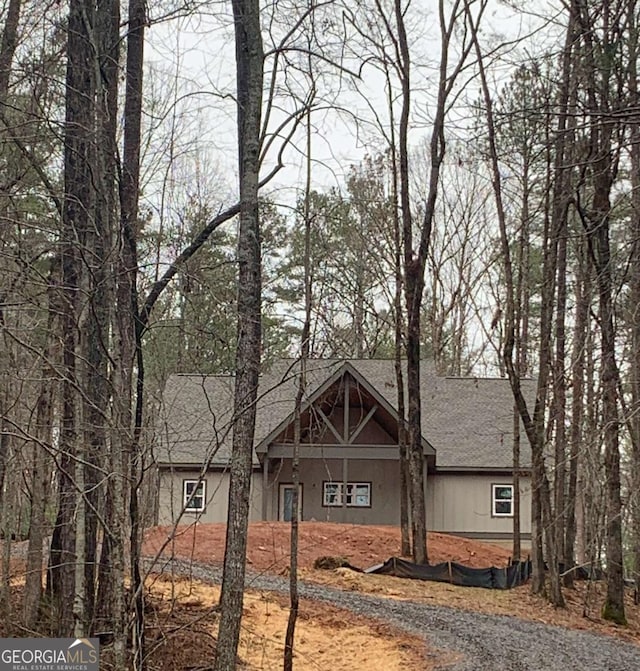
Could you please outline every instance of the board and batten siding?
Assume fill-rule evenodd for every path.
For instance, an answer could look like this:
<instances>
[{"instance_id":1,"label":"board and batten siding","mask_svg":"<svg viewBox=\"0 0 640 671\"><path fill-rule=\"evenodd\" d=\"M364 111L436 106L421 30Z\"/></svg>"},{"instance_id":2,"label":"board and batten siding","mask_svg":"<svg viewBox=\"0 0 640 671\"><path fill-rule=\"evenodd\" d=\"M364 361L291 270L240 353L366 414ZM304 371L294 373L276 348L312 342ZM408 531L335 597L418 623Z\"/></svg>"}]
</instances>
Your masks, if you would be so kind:
<instances>
[{"instance_id":1,"label":"board and batten siding","mask_svg":"<svg viewBox=\"0 0 640 671\"><path fill-rule=\"evenodd\" d=\"M324 481L343 482L343 464L342 460L302 460L300 476L303 487L302 519L360 524L399 525L399 477L397 461L347 460L347 482L371 482L371 507L323 507L323 485ZM499 537L512 532L512 517L492 517L492 484L512 484L511 477L507 475L447 474L437 473L428 475L427 487L427 522L429 530L450 533L476 535L489 538L495 533ZM183 481L198 479L199 471L193 470L160 471L158 482L158 524L171 526L178 517L183 503ZM228 472L210 471L206 474L206 507L202 513L185 512L180 519L179 524L190 524L197 520L201 522L226 522L229 479ZM274 472L270 472L265 500L267 520L279 519L280 485L291 483L290 462L286 460ZM253 471L250 507L250 521L261 521L263 500L262 471ZM521 481L521 528L523 534L530 534L530 479L524 476Z\"/></svg>"},{"instance_id":2,"label":"board and batten siding","mask_svg":"<svg viewBox=\"0 0 640 671\"><path fill-rule=\"evenodd\" d=\"M204 512L184 512L178 524L191 524L196 520L203 523L227 522L227 515L229 484L229 473L220 471L208 471L204 477L206 484L206 503ZM158 525L173 525L178 518L183 506L183 481L188 480L198 480L200 471L178 470L174 471L161 471L159 475L158 508ZM257 521L261 519L262 513L262 484L261 473L255 471L252 477L250 508L250 521Z\"/></svg>"},{"instance_id":3,"label":"board and batten siding","mask_svg":"<svg viewBox=\"0 0 640 671\"><path fill-rule=\"evenodd\" d=\"M480 534L488 536L492 534L511 534L513 530L513 517L492 517L492 484L513 484L511 475L447 474L437 473L429 475L427 489L427 523L430 531L466 534ZM529 477L522 477L520 485L521 525L521 533L526 534L531 533L531 494Z\"/></svg>"},{"instance_id":4,"label":"board and batten siding","mask_svg":"<svg viewBox=\"0 0 640 671\"><path fill-rule=\"evenodd\" d=\"M344 476L342 459L315 459L300 461L300 480L303 484L302 493L302 521L336 522L340 523L397 525L400 523L399 508L400 483L398 462L386 460L366 460L348 459L346 466L346 481L352 483L371 483L371 507L331 507L323 506L323 483L328 481L342 483ZM281 484L287 484L291 482L290 460L286 460L277 471L269 476L269 487L267 497L267 519L274 520L279 519L279 488Z\"/></svg>"}]
</instances>

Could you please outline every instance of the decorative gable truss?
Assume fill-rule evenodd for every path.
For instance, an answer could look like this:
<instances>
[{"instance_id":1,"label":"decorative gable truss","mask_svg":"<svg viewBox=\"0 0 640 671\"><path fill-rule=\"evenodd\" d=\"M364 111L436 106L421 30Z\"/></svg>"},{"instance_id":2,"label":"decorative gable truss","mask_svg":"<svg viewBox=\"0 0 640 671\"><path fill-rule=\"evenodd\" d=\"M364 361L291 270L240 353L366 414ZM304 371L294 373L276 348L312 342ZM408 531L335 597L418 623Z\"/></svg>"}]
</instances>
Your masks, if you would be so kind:
<instances>
[{"instance_id":1,"label":"decorative gable truss","mask_svg":"<svg viewBox=\"0 0 640 671\"><path fill-rule=\"evenodd\" d=\"M379 515L382 508L394 520L399 494L398 414L396 410L378 391L349 364L345 363L307 399L302 409L299 454L302 467L301 481L304 519L338 519L355 522L365 521L365 516ZM276 516L276 498L278 519L288 520L287 494L292 487L289 477L294 448L293 407L291 414L256 446L256 453L262 464L263 517ZM425 469L433 470L435 463L435 450L424 440Z\"/></svg>"},{"instance_id":2,"label":"decorative gable truss","mask_svg":"<svg viewBox=\"0 0 640 671\"><path fill-rule=\"evenodd\" d=\"M301 416L301 435L300 458L319 458L398 459L398 413L358 372L346 363L305 402ZM293 451L293 412L282 423L256 446L256 452L260 458L291 458ZM425 439L423 443L425 456L435 459L435 451Z\"/></svg>"}]
</instances>

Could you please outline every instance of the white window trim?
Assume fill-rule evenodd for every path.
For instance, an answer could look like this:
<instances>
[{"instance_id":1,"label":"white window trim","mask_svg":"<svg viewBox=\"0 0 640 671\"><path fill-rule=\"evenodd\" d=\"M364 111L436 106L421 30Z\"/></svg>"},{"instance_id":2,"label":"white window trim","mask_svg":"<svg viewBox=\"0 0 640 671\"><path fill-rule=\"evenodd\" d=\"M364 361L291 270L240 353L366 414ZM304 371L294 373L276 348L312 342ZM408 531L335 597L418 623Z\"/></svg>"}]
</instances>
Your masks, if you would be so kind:
<instances>
[{"instance_id":1,"label":"white window trim","mask_svg":"<svg viewBox=\"0 0 640 671\"><path fill-rule=\"evenodd\" d=\"M507 517L509 518L514 516L513 507L514 489L514 485L510 483L496 483L492 485L492 517ZM510 504L510 512L506 513L497 512L497 508L496 503L499 501L506 501L508 500ZM511 491L511 499L499 498L496 496L498 488L509 488Z\"/></svg>"},{"instance_id":2,"label":"white window trim","mask_svg":"<svg viewBox=\"0 0 640 671\"><path fill-rule=\"evenodd\" d=\"M323 506L328 507L342 507L342 483L327 481L323 483ZM329 488L332 488L332 494L335 487L336 498L334 502L329 502L328 500Z\"/></svg>"},{"instance_id":3,"label":"white window trim","mask_svg":"<svg viewBox=\"0 0 640 671\"><path fill-rule=\"evenodd\" d=\"M185 512L191 513L204 512L206 505L206 480L191 479L191 480L183 480L183 508ZM195 489L196 491L201 488L203 494L200 495L196 493L192 498L188 491L189 485L195 485ZM201 497L202 501L201 506L194 506L195 500Z\"/></svg>"},{"instance_id":4,"label":"white window trim","mask_svg":"<svg viewBox=\"0 0 640 671\"><path fill-rule=\"evenodd\" d=\"M353 508L371 508L371 482L346 482L347 492L347 496L351 496L351 502L346 501L346 507ZM323 507L343 507L343 482L325 481L323 484ZM367 503L357 503L355 499L357 488L364 488L367 490ZM336 499L332 502L328 502L328 490L330 487L336 491Z\"/></svg>"}]
</instances>

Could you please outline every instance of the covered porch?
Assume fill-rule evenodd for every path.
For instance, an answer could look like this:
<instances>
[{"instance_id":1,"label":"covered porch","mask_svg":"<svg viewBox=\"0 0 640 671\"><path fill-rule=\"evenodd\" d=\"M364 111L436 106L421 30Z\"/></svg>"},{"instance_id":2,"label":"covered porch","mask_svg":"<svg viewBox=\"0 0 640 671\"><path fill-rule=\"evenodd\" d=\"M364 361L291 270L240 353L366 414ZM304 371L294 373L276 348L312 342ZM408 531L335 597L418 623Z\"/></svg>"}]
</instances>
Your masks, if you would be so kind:
<instances>
[{"instance_id":1,"label":"covered porch","mask_svg":"<svg viewBox=\"0 0 640 671\"><path fill-rule=\"evenodd\" d=\"M394 408L354 370L342 368L340 374L331 379L302 406L299 453L300 461L300 519L361 524L399 524L401 483L398 438L398 417ZM294 447L293 413L255 448L262 470L262 516L264 520L291 520L293 487L291 471ZM435 466L435 450L423 439L425 494L427 489L427 474Z\"/></svg>"}]
</instances>

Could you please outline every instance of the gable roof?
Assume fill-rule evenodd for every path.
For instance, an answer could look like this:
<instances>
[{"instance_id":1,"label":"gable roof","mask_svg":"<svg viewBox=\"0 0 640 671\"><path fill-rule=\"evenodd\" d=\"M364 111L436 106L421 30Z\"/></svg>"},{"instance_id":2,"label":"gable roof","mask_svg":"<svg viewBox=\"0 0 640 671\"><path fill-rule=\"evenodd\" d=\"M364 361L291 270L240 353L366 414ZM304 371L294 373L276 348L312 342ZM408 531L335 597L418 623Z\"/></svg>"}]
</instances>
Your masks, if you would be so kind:
<instances>
[{"instance_id":1,"label":"gable roof","mask_svg":"<svg viewBox=\"0 0 640 671\"><path fill-rule=\"evenodd\" d=\"M397 422L399 418L397 408L386 399L361 373L350 361L346 360L335 366L324 382L320 383L310 394L308 390L302 404L302 413L311 406L327 392L331 387L348 374L367 392L371 395L376 402ZM266 451L269 443L279 435L293 420L294 413L293 408L290 413L268 434L256 443L255 450L259 453ZM435 455L435 451L432 445L422 436L423 451L425 455Z\"/></svg>"},{"instance_id":2,"label":"gable roof","mask_svg":"<svg viewBox=\"0 0 640 671\"><path fill-rule=\"evenodd\" d=\"M513 399L508 381L503 378L461 378L436 376L433 367L425 363L421 368L422 432L428 454L435 448L437 470L499 470L512 468L513 414ZM230 454L234 376L175 374L167 380L157 428L158 438L156 459L161 464L201 466L204 462L219 466L228 464ZM307 406L323 394L347 371L388 411L397 418L397 394L394 362L390 360L345 360L311 360L307 362L307 390L304 401ZM254 446L261 452L279 434L291 419L297 386L296 373L298 365L295 360L280 360L260 377ZM529 446L522 430L521 461L524 468L530 464ZM528 396L534 391L532 381L523 381L523 389ZM259 462L254 449L254 464Z\"/></svg>"}]
</instances>

